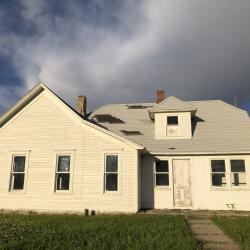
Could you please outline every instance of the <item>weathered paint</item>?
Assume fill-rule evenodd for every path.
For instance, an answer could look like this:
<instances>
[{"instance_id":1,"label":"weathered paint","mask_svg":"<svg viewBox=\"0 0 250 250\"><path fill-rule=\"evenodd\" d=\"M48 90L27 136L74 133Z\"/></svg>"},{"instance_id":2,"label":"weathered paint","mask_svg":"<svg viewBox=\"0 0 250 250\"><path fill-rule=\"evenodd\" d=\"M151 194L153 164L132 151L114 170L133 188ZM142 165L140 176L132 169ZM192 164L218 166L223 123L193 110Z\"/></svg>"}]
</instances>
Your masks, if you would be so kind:
<instances>
[{"instance_id":1,"label":"weathered paint","mask_svg":"<svg viewBox=\"0 0 250 250\"><path fill-rule=\"evenodd\" d=\"M173 187L174 193L173 191L174 197L174 206L179 207L188 207L192 206L192 188L191 173L191 169L190 160L188 159L174 159L173 162Z\"/></svg>"},{"instance_id":2,"label":"weathered paint","mask_svg":"<svg viewBox=\"0 0 250 250\"><path fill-rule=\"evenodd\" d=\"M180 112L176 113L156 113L155 116L155 138L160 140L161 139L189 139L192 137L191 120L191 112ZM169 136L167 132L169 130L167 124L167 117L170 116L178 116L179 124L178 126L173 126L176 127L177 132L176 136Z\"/></svg>"},{"instance_id":3,"label":"weathered paint","mask_svg":"<svg viewBox=\"0 0 250 250\"><path fill-rule=\"evenodd\" d=\"M202 209L222 209L250 210L250 155L245 154L212 156L205 155L187 156L158 156L144 155L137 149L142 149L135 144L108 131L86 123L52 93L44 87L44 91L38 91L34 97L29 100L21 110L17 109L14 114L4 120L0 132L0 209L17 209L59 212L83 212L85 208L105 212L136 212L141 208L179 208ZM211 167L209 162L213 159L225 159L228 171L230 159L245 159L247 187L242 188L232 188L229 181L226 187L220 188L211 187ZM70 185L70 190L65 192L54 192L56 158L57 154L70 154L72 162ZM118 178L119 190L115 192L104 192L104 157L107 153L119 155L119 174ZM10 191L9 187L11 171L11 166L13 155L25 155L27 159L25 174L24 191ZM154 183L153 168L155 158L169 161L169 187L155 187ZM178 115L180 123L181 138L191 138L191 119L190 112L179 112ZM160 139L166 139L166 114L158 113L156 117L156 135ZM177 174L174 182L175 162L182 162L181 168L191 168L185 174ZM186 181L190 184L182 187L175 185ZM176 199L175 191L179 190L181 194L180 199ZM178 179L181 175L185 179Z\"/></svg>"},{"instance_id":4,"label":"weathered paint","mask_svg":"<svg viewBox=\"0 0 250 250\"><path fill-rule=\"evenodd\" d=\"M232 209L232 203L235 210L242 210L249 211L250 209L250 163L250 155L245 154L241 155L237 155L197 156L155 156L145 155L142 160L143 164L141 173L142 177L142 208L149 208L161 209L165 208L172 209L179 208L198 209L221 210L227 210ZM212 187L211 180L211 159L224 159L226 162L226 167L228 171L230 167L230 159L245 159L246 176L247 186L238 188L236 187L231 187L230 182L227 182L227 186L223 188L218 188ZM174 200L173 161L182 159L185 160L190 159L191 175L192 206L176 207ZM153 170L154 158L169 161L169 186L164 188L163 186L159 188L154 186L153 175ZM228 180L230 179L228 175Z\"/></svg>"},{"instance_id":5,"label":"weathered paint","mask_svg":"<svg viewBox=\"0 0 250 250\"><path fill-rule=\"evenodd\" d=\"M83 212L85 208L106 212L136 212L140 205L138 202L138 151L127 144L121 141L84 124L80 123L76 114L66 108L65 105L48 91L45 91L38 96L6 124L0 131L0 160L1 164L0 171L0 209L27 209L32 210L60 212L61 211ZM56 154L69 153L73 155L74 160L71 172L71 186L69 191L61 192L54 192ZM104 193L104 153L118 153L120 156L119 187L119 191L112 193ZM11 163L13 154L28 154L28 163L25 178L25 189L21 192L9 190Z\"/></svg>"}]
</instances>

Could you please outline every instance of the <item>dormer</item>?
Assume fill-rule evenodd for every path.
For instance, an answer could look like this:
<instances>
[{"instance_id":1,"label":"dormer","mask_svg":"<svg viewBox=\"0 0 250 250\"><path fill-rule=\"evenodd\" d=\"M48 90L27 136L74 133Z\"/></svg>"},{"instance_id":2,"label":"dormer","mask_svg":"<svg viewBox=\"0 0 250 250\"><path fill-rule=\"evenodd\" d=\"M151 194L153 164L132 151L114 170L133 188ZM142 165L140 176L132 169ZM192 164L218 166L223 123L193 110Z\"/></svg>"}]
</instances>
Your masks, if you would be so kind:
<instances>
[{"instance_id":1,"label":"dormer","mask_svg":"<svg viewBox=\"0 0 250 250\"><path fill-rule=\"evenodd\" d=\"M158 103L156 106L155 106L149 110L149 115L151 119L155 121L155 139L188 139L192 138L192 126L191 121L196 112L196 108L192 106L192 105L173 96L171 96Z\"/></svg>"}]
</instances>

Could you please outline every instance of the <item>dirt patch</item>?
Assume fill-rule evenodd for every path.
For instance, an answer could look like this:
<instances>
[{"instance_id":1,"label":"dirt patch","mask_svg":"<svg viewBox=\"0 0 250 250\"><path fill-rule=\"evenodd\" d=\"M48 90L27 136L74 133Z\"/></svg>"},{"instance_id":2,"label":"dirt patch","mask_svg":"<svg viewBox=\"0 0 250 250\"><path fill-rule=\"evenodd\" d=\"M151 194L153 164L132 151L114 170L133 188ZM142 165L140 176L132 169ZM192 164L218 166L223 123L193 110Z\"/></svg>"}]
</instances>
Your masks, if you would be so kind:
<instances>
[{"instance_id":1,"label":"dirt patch","mask_svg":"<svg viewBox=\"0 0 250 250\"><path fill-rule=\"evenodd\" d=\"M144 210L140 211L140 213L153 214L161 214L178 215L182 215L189 219L194 218L201 218L201 219L214 217L215 216L250 216L250 211L246 211L224 210L197 210L179 209L157 209L153 210Z\"/></svg>"}]
</instances>

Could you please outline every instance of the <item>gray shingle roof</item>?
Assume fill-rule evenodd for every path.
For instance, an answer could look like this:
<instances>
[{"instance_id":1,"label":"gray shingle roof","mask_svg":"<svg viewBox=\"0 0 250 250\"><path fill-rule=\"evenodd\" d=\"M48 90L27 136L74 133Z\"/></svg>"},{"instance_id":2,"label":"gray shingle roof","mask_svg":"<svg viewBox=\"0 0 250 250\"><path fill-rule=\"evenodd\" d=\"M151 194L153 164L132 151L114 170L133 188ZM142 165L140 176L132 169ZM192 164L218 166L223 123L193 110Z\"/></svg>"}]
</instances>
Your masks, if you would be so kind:
<instances>
[{"instance_id":1,"label":"gray shingle roof","mask_svg":"<svg viewBox=\"0 0 250 250\"><path fill-rule=\"evenodd\" d=\"M250 152L250 120L248 114L244 111L234 107L220 100L212 100L208 101L195 101L181 102L179 108L191 107L197 110L192 122L193 131L193 135L192 139L180 139L176 140L172 139L159 140L155 140L154 123L149 116L149 110L157 106L153 103L121 104L106 105L97 109L91 114L90 119L93 119L98 124L106 128L112 132L143 146L151 153L174 154L188 153L192 154L201 153L217 153ZM95 115L108 114L119 119L124 122L119 123L99 122L95 119ZM120 130L127 131L138 131L142 134L134 133L125 133ZM145 108L136 108L137 106L145 106ZM133 108L129 108L128 105L136 106ZM167 101L168 109L171 103Z\"/></svg>"}]
</instances>

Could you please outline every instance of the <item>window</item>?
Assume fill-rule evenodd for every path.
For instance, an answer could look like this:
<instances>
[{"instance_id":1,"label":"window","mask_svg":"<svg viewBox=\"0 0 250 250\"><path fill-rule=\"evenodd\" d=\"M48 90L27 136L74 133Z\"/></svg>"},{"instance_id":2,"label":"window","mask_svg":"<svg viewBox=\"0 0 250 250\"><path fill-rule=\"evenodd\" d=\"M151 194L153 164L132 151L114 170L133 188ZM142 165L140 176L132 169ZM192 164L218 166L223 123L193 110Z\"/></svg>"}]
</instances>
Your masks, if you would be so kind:
<instances>
[{"instance_id":1,"label":"window","mask_svg":"<svg viewBox=\"0 0 250 250\"><path fill-rule=\"evenodd\" d=\"M238 187L242 186L246 186L246 176L245 165L245 161L243 160L232 160L230 161L231 167L231 182L232 186Z\"/></svg>"},{"instance_id":2,"label":"window","mask_svg":"<svg viewBox=\"0 0 250 250\"><path fill-rule=\"evenodd\" d=\"M171 137L175 137L180 136L181 130L180 131L179 121L179 117L177 116L167 116L167 121L166 132L166 136Z\"/></svg>"},{"instance_id":3,"label":"window","mask_svg":"<svg viewBox=\"0 0 250 250\"><path fill-rule=\"evenodd\" d=\"M11 190L22 190L24 189L25 173L25 169L26 157L24 156L14 156L13 159L12 163L11 180L11 186L10 184Z\"/></svg>"},{"instance_id":4,"label":"window","mask_svg":"<svg viewBox=\"0 0 250 250\"><path fill-rule=\"evenodd\" d=\"M118 155L105 155L105 191L118 191Z\"/></svg>"},{"instance_id":5,"label":"window","mask_svg":"<svg viewBox=\"0 0 250 250\"><path fill-rule=\"evenodd\" d=\"M225 187L227 185L226 178L226 174L225 161L223 160L213 160L211 161L212 175L212 186L219 187Z\"/></svg>"},{"instance_id":6,"label":"window","mask_svg":"<svg viewBox=\"0 0 250 250\"><path fill-rule=\"evenodd\" d=\"M156 187L161 186L169 186L169 167L168 162L167 160L163 161L159 161L161 160L155 162L155 185Z\"/></svg>"},{"instance_id":7,"label":"window","mask_svg":"<svg viewBox=\"0 0 250 250\"><path fill-rule=\"evenodd\" d=\"M178 116L168 116L167 119L167 125L178 125Z\"/></svg>"},{"instance_id":8,"label":"window","mask_svg":"<svg viewBox=\"0 0 250 250\"><path fill-rule=\"evenodd\" d=\"M217 187L226 187L227 183L231 183L232 188L237 187L235 188L246 187L247 185L246 178L246 174L245 161L242 159L231 159L230 162L230 167L229 165L226 169L226 165L225 160L212 160L211 162L212 174L212 186ZM229 161L226 162L229 164ZM229 189L229 184L228 187Z\"/></svg>"},{"instance_id":9,"label":"window","mask_svg":"<svg viewBox=\"0 0 250 250\"><path fill-rule=\"evenodd\" d=\"M69 190L70 180L70 156L68 155L58 155L57 158L56 177L55 186L55 190L58 191L65 191Z\"/></svg>"}]
</instances>

